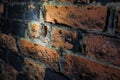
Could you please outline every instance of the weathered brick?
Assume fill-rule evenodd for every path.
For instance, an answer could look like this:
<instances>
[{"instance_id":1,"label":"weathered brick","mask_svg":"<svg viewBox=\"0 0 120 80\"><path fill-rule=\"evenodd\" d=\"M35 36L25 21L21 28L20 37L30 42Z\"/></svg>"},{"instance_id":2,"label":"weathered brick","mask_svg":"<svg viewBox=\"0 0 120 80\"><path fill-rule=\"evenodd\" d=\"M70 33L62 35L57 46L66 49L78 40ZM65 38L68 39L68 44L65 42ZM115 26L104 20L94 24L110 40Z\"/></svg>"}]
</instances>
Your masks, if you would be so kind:
<instances>
[{"instance_id":1,"label":"weathered brick","mask_svg":"<svg viewBox=\"0 0 120 80\"><path fill-rule=\"evenodd\" d=\"M119 55L120 51L120 39L113 38L107 37L101 35L97 35L89 34L90 35L86 35L85 42L84 40L86 47L85 51L86 49L86 54L91 57L96 58L100 60L112 63L118 65L120 65L120 53Z\"/></svg>"},{"instance_id":2,"label":"weathered brick","mask_svg":"<svg viewBox=\"0 0 120 80\"><path fill-rule=\"evenodd\" d=\"M120 69L116 68L113 68L113 67L98 63L94 61L89 60L85 58L76 56L69 54L67 54L64 58L64 60L62 62L61 70L63 74L67 76L73 80L120 80L120 75L119 77L120 71Z\"/></svg>"},{"instance_id":3,"label":"weathered brick","mask_svg":"<svg viewBox=\"0 0 120 80\"><path fill-rule=\"evenodd\" d=\"M118 17L118 23L117 30L115 31L120 32L120 10L119 8Z\"/></svg>"},{"instance_id":4,"label":"weathered brick","mask_svg":"<svg viewBox=\"0 0 120 80\"><path fill-rule=\"evenodd\" d=\"M52 32L51 33L51 43L53 46L65 49L67 49L75 51L80 51L80 50L79 47L80 49L80 44L78 39L78 35L77 31L65 30L58 28L53 28Z\"/></svg>"},{"instance_id":5,"label":"weathered brick","mask_svg":"<svg viewBox=\"0 0 120 80\"><path fill-rule=\"evenodd\" d=\"M1 15L4 11L4 7L3 4L0 4L0 13Z\"/></svg>"},{"instance_id":6,"label":"weathered brick","mask_svg":"<svg viewBox=\"0 0 120 80\"><path fill-rule=\"evenodd\" d=\"M28 59L25 59L25 60L22 73L25 74L28 80L37 80L35 79L40 80L44 80L45 68L43 65L40 65Z\"/></svg>"},{"instance_id":7,"label":"weathered brick","mask_svg":"<svg viewBox=\"0 0 120 80\"><path fill-rule=\"evenodd\" d=\"M17 50L16 42L15 38L9 35L4 34L0 34L0 47L4 48L9 49L14 52L18 51Z\"/></svg>"},{"instance_id":8,"label":"weathered brick","mask_svg":"<svg viewBox=\"0 0 120 80\"><path fill-rule=\"evenodd\" d=\"M43 63L45 63L45 64L50 66L51 68L56 69L57 69L57 66L59 58L59 54L55 51L49 48L36 44L35 44L31 42L25 41L27 40L22 39L21 42L21 50L20 48L21 52L20 50L21 54L22 54L30 57L34 59L38 60Z\"/></svg>"},{"instance_id":9,"label":"weathered brick","mask_svg":"<svg viewBox=\"0 0 120 80\"><path fill-rule=\"evenodd\" d=\"M106 23L107 9L107 7L103 6L83 6L79 7L73 6L53 6L47 5L49 6L45 6L46 10L46 17L45 17L47 22L51 22L55 24L56 23L64 24L72 27L79 28L86 30L92 30L103 31L105 27Z\"/></svg>"},{"instance_id":10,"label":"weathered brick","mask_svg":"<svg viewBox=\"0 0 120 80\"><path fill-rule=\"evenodd\" d=\"M16 80L16 77L18 73L13 67L8 64L4 63L1 59L0 62L0 80Z\"/></svg>"}]
</instances>

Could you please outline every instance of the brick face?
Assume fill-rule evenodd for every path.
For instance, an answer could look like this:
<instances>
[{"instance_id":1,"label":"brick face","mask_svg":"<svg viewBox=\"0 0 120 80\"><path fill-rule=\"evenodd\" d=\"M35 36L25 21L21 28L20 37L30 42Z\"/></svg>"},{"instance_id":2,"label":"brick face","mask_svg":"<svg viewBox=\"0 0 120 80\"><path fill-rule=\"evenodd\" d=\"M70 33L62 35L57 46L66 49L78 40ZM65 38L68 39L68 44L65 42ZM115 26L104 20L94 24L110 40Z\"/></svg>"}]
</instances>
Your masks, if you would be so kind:
<instances>
[{"instance_id":1,"label":"brick face","mask_svg":"<svg viewBox=\"0 0 120 80\"><path fill-rule=\"evenodd\" d=\"M16 41L14 37L4 34L1 34L0 32L0 47L8 49L14 52L18 51L17 50Z\"/></svg>"},{"instance_id":2,"label":"brick face","mask_svg":"<svg viewBox=\"0 0 120 80\"><path fill-rule=\"evenodd\" d=\"M55 24L56 23L64 24L72 27L79 28L86 30L94 30L103 31L103 30L105 27L106 21L107 11L107 7L103 6L98 6L100 7L94 6L87 6L81 7L71 6L67 7L69 6L45 6L46 10L46 17L45 17L47 22L51 22Z\"/></svg>"},{"instance_id":3,"label":"brick face","mask_svg":"<svg viewBox=\"0 0 120 80\"><path fill-rule=\"evenodd\" d=\"M45 68L43 65L40 65L36 63L31 60L25 59L23 70L22 72L25 74L27 75L25 76L29 79L27 80L36 80L36 79L40 80L44 80Z\"/></svg>"},{"instance_id":4,"label":"brick face","mask_svg":"<svg viewBox=\"0 0 120 80\"><path fill-rule=\"evenodd\" d=\"M118 3L120 0L0 0L0 80L120 80L120 3Z\"/></svg>"},{"instance_id":5,"label":"brick face","mask_svg":"<svg viewBox=\"0 0 120 80\"><path fill-rule=\"evenodd\" d=\"M4 12L4 8L3 4L0 4L0 14Z\"/></svg>"},{"instance_id":6,"label":"brick face","mask_svg":"<svg viewBox=\"0 0 120 80\"><path fill-rule=\"evenodd\" d=\"M120 70L116 68L115 68L105 65L89 60L85 58L76 56L69 54L67 54L64 58L64 60L62 62L63 66L62 64L62 73L67 76L73 80L119 80L120 78L119 73L120 75Z\"/></svg>"},{"instance_id":7,"label":"brick face","mask_svg":"<svg viewBox=\"0 0 120 80\"><path fill-rule=\"evenodd\" d=\"M33 43L25 40L23 38L21 41L21 49L20 47L21 52L20 50L21 54L22 54L26 56L28 56L34 59L46 64L47 65L48 63L50 67L54 69L57 69L57 65L59 58L59 54L55 51L46 47L36 44Z\"/></svg>"},{"instance_id":8,"label":"brick face","mask_svg":"<svg viewBox=\"0 0 120 80\"><path fill-rule=\"evenodd\" d=\"M77 51L79 51L79 48L80 44L78 39L76 38L78 38L78 34L77 31L64 30L59 28L54 28L51 33L51 43L53 46L61 48L66 49Z\"/></svg>"},{"instance_id":9,"label":"brick face","mask_svg":"<svg viewBox=\"0 0 120 80\"><path fill-rule=\"evenodd\" d=\"M16 80L16 75L17 77L18 73L11 65L4 63L1 59L0 62L0 80Z\"/></svg>"},{"instance_id":10,"label":"brick face","mask_svg":"<svg viewBox=\"0 0 120 80\"><path fill-rule=\"evenodd\" d=\"M120 50L120 40L115 38L106 37L104 36L98 35L88 34L90 35L86 35L85 41L86 49L86 54L91 57L96 58L100 60L101 60L112 63L118 65L120 65L120 54L119 56Z\"/></svg>"}]
</instances>

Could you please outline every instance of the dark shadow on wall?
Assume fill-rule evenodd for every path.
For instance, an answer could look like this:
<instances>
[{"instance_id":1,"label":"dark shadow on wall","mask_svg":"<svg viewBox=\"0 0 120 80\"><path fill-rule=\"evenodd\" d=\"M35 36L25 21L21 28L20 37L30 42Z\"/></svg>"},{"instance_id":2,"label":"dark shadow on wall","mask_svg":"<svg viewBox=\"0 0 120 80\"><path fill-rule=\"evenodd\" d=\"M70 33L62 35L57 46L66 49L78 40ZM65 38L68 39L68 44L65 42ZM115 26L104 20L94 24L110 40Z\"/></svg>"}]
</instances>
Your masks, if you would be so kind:
<instances>
[{"instance_id":1,"label":"dark shadow on wall","mask_svg":"<svg viewBox=\"0 0 120 80\"><path fill-rule=\"evenodd\" d=\"M51 71L51 70L47 68L45 72L45 79L43 80L71 80L69 79L63 75L59 73Z\"/></svg>"},{"instance_id":2,"label":"dark shadow on wall","mask_svg":"<svg viewBox=\"0 0 120 80\"><path fill-rule=\"evenodd\" d=\"M94 1L99 2L103 4L104 5L110 2L115 2L119 0L96 0Z\"/></svg>"},{"instance_id":3,"label":"dark shadow on wall","mask_svg":"<svg viewBox=\"0 0 120 80\"><path fill-rule=\"evenodd\" d=\"M16 78L16 80L29 80L26 75L19 73Z\"/></svg>"},{"instance_id":4,"label":"dark shadow on wall","mask_svg":"<svg viewBox=\"0 0 120 80\"><path fill-rule=\"evenodd\" d=\"M0 59L4 61L6 63L14 67L17 71L21 71L23 66L24 60L24 58L20 56L19 56L15 53L3 48L0 48L1 49L3 50L1 51L0 52Z\"/></svg>"}]
</instances>

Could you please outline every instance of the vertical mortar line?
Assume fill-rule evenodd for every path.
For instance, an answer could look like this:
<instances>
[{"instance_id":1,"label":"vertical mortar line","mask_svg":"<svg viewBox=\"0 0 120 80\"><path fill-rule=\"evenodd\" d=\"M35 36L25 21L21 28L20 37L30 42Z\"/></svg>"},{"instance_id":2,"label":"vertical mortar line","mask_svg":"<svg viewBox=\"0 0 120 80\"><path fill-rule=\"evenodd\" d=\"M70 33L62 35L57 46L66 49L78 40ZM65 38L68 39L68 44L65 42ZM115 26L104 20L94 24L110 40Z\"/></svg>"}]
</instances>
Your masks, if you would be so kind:
<instances>
[{"instance_id":1,"label":"vertical mortar line","mask_svg":"<svg viewBox=\"0 0 120 80\"><path fill-rule=\"evenodd\" d=\"M84 39L83 37L85 37L85 33L84 35L83 33L82 38L80 41L82 50L82 54L86 55L84 54L86 54L85 51Z\"/></svg>"},{"instance_id":2,"label":"vertical mortar line","mask_svg":"<svg viewBox=\"0 0 120 80\"><path fill-rule=\"evenodd\" d=\"M114 34L115 34L117 26L117 20L118 22L117 18L118 16L118 11L116 7L115 9L114 16L113 24L113 28Z\"/></svg>"},{"instance_id":3,"label":"vertical mortar line","mask_svg":"<svg viewBox=\"0 0 120 80\"><path fill-rule=\"evenodd\" d=\"M9 6L6 2L6 9L5 18L7 21L8 17L8 6Z\"/></svg>"},{"instance_id":4,"label":"vertical mortar line","mask_svg":"<svg viewBox=\"0 0 120 80\"><path fill-rule=\"evenodd\" d=\"M113 11L113 7L109 6L111 7L108 7L107 16L106 23L106 27L107 31L109 34L113 34L113 30L112 32L113 28L113 22L114 16Z\"/></svg>"},{"instance_id":5,"label":"vertical mortar line","mask_svg":"<svg viewBox=\"0 0 120 80\"><path fill-rule=\"evenodd\" d=\"M112 21L113 19L112 24L112 33L114 36L115 32L115 18L116 14L115 16L116 12L115 7L112 7L112 12L113 10L112 14L113 16Z\"/></svg>"},{"instance_id":6,"label":"vertical mortar line","mask_svg":"<svg viewBox=\"0 0 120 80\"><path fill-rule=\"evenodd\" d=\"M64 56L62 54L63 50L61 48L59 49L60 57L58 64L58 71L61 72L61 58Z\"/></svg>"},{"instance_id":7,"label":"vertical mortar line","mask_svg":"<svg viewBox=\"0 0 120 80\"><path fill-rule=\"evenodd\" d=\"M13 21L11 19L10 21L8 17L8 21L10 25L9 24L10 28L9 26L10 30L10 34L12 34L13 30L12 31L13 27L12 28ZM12 1L10 2L10 6L12 6L13 8L14 5ZM8 10L7 9L7 11L8 11Z\"/></svg>"}]
</instances>

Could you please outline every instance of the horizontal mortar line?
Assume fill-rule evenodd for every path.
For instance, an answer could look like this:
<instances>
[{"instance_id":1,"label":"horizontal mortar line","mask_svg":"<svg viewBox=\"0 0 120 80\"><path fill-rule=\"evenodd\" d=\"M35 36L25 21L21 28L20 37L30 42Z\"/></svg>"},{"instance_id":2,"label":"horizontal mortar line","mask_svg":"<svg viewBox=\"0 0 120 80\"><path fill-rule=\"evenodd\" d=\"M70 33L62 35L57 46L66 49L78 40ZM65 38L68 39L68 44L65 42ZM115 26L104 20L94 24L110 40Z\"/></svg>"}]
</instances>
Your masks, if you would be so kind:
<instances>
[{"instance_id":1,"label":"horizontal mortar line","mask_svg":"<svg viewBox=\"0 0 120 80\"><path fill-rule=\"evenodd\" d=\"M120 39L120 37L116 34L110 34L106 32L102 32L92 31L86 31L90 34L96 34L105 36L109 37L116 38Z\"/></svg>"},{"instance_id":2,"label":"horizontal mortar line","mask_svg":"<svg viewBox=\"0 0 120 80\"><path fill-rule=\"evenodd\" d=\"M91 58L90 57L79 54L80 55L76 54L73 54L76 55L78 57L83 57L81 58L87 59L91 61L95 62L99 64L101 64L115 68L120 70L120 66L118 66L114 65L109 62L103 61L98 61L97 59Z\"/></svg>"},{"instance_id":3,"label":"horizontal mortar line","mask_svg":"<svg viewBox=\"0 0 120 80\"><path fill-rule=\"evenodd\" d=\"M114 38L120 38L120 37L115 34L110 34L106 32L108 31L104 32L92 30L83 30L79 28L75 28L62 24L55 24L55 25L49 22L45 22L46 25L50 25L54 28L59 28L67 30L68 28L68 30L72 30L76 31L74 30L81 31L81 34L85 34L88 33L101 35ZM61 27L60 28L60 26L61 26Z\"/></svg>"},{"instance_id":4,"label":"horizontal mortar line","mask_svg":"<svg viewBox=\"0 0 120 80\"><path fill-rule=\"evenodd\" d=\"M4 4L13 5L11 6L16 5L22 5L31 4L29 3L35 4L42 5L42 2L7 2ZM4 3L4 2L3 1L3 3Z\"/></svg>"},{"instance_id":5,"label":"horizontal mortar line","mask_svg":"<svg viewBox=\"0 0 120 80\"><path fill-rule=\"evenodd\" d=\"M46 67L44 63L43 63L38 60L36 60L32 58L25 56L24 59L27 59L32 61L40 65L42 65Z\"/></svg>"},{"instance_id":6,"label":"horizontal mortar line","mask_svg":"<svg viewBox=\"0 0 120 80\"><path fill-rule=\"evenodd\" d=\"M51 25L52 27L64 29L68 30L66 29L71 30L75 30L79 31L88 32L86 31L81 29L75 28L64 24L60 24L56 23L58 24L53 24L50 22L43 22L47 25Z\"/></svg>"},{"instance_id":7,"label":"horizontal mortar line","mask_svg":"<svg viewBox=\"0 0 120 80\"><path fill-rule=\"evenodd\" d=\"M26 22L34 21L38 21L41 22L38 20L31 20L19 19L11 19L3 18L4 17L0 18L1 19L13 21Z\"/></svg>"}]
</instances>

